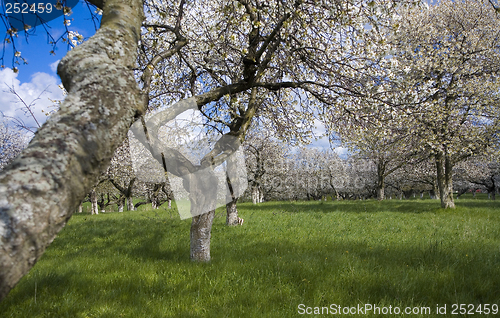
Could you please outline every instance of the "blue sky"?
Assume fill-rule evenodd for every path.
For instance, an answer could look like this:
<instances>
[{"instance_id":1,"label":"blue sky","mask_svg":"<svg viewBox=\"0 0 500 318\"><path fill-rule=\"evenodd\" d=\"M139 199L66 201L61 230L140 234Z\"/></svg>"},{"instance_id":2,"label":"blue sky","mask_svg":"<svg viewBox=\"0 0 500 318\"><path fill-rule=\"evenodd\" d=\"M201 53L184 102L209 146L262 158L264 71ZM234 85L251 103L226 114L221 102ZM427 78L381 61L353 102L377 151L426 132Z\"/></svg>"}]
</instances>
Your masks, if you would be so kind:
<instances>
[{"instance_id":1,"label":"blue sky","mask_svg":"<svg viewBox=\"0 0 500 318\"><path fill-rule=\"evenodd\" d=\"M44 122L46 117L42 111L50 111L53 104L52 100L60 100L64 97L58 85L60 80L56 73L57 62L67 53L67 45L61 41L55 50L55 55L50 54L52 47L48 42L45 31L38 25L35 35L31 35L26 39L24 32L20 32L16 43L16 49L21 52L21 56L27 60L28 64L17 65L19 72L15 74L12 70L12 61L13 53L12 46L8 44L0 44L5 46L5 68L0 69L0 109L5 115L21 119L29 126L36 126L35 121L23 112L18 98L11 93L9 87L13 87L22 99L29 104L38 97L40 98L34 102L34 113L40 122ZM73 9L73 13L68 17L72 20L69 29L77 32L87 38L96 33L87 4L81 0ZM62 16L48 23L52 36L57 39L65 32ZM4 25L0 23L0 31L3 37L7 31Z\"/></svg>"}]
</instances>

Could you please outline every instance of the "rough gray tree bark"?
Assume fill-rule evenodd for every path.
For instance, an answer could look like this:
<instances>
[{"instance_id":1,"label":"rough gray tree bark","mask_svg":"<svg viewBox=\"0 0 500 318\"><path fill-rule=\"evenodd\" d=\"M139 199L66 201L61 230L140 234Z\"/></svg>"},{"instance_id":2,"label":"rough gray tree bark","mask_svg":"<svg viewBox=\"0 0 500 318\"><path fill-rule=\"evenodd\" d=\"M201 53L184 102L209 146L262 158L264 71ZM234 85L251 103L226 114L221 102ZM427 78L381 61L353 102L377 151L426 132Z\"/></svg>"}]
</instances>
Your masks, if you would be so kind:
<instances>
[{"instance_id":1,"label":"rough gray tree bark","mask_svg":"<svg viewBox=\"0 0 500 318\"><path fill-rule=\"evenodd\" d=\"M242 223L242 219L238 217L237 204L237 198L231 197L229 202L226 205L226 213L227 211L226 220L226 225L232 226L237 225L241 225Z\"/></svg>"},{"instance_id":2,"label":"rough gray tree bark","mask_svg":"<svg viewBox=\"0 0 500 318\"><path fill-rule=\"evenodd\" d=\"M377 165L377 200L381 201L385 199L385 169L386 167L382 160L379 160L378 164Z\"/></svg>"},{"instance_id":3,"label":"rough gray tree bark","mask_svg":"<svg viewBox=\"0 0 500 318\"><path fill-rule=\"evenodd\" d=\"M453 189L452 170L453 166L448 154L445 152L438 151L435 156L436 167L437 175L437 182L439 191L439 195L441 203L441 208L455 208L453 196Z\"/></svg>"},{"instance_id":4,"label":"rough gray tree bark","mask_svg":"<svg viewBox=\"0 0 500 318\"><path fill-rule=\"evenodd\" d=\"M212 228L213 221L215 214L215 210L212 210L207 213L192 217L192 224L190 230L190 258L192 261L203 262L209 262L210 258L211 226Z\"/></svg>"},{"instance_id":5,"label":"rough gray tree bark","mask_svg":"<svg viewBox=\"0 0 500 318\"><path fill-rule=\"evenodd\" d=\"M143 14L143 3L138 0L113 0L101 1L89 1L104 10L101 27L93 37L68 53L59 63L58 72L68 95L58 111L41 127L27 149L0 174L0 301L33 266L66 223L84 197L97 182L100 175L107 167L115 150L120 146L136 116L143 112L142 97L133 75Z\"/></svg>"},{"instance_id":6,"label":"rough gray tree bark","mask_svg":"<svg viewBox=\"0 0 500 318\"><path fill-rule=\"evenodd\" d=\"M191 204L192 223L190 231L190 256L191 260L201 262L206 262L210 261L210 252L211 232L215 211L217 196L217 186L218 180L212 169L204 169L183 180L185 188L189 190L190 194L189 196ZM202 213L208 210L208 213Z\"/></svg>"}]
</instances>

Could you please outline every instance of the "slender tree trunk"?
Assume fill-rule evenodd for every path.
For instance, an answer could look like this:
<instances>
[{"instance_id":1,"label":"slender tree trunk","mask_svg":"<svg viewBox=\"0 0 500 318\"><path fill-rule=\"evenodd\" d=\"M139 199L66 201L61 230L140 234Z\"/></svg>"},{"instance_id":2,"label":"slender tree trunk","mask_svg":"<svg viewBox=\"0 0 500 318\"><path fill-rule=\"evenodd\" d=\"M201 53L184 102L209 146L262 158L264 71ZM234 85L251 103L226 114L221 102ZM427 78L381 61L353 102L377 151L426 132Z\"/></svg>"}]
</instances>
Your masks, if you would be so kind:
<instances>
[{"instance_id":1,"label":"slender tree trunk","mask_svg":"<svg viewBox=\"0 0 500 318\"><path fill-rule=\"evenodd\" d=\"M123 212L124 210L125 199L123 195L120 195L119 199L118 200L118 212Z\"/></svg>"},{"instance_id":2,"label":"slender tree trunk","mask_svg":"<svg viewBox=\"0 0 500 318\"><path fill-rule=\"evenodd\" d=\"M235 189L233 188L232 179L237 178L236 174L234 170L236 169L236 164L232 159L227 160L226 175L226 182L228 190L226 201L227 202L226 207L226 225L231 226L239 225L243 224L243 219L238 217L237 204L238 197L236 197L235 193Z\"/></svg>"},{"instance_id":3,"label":"slender tree trunk","mask_svg":"<svg viewBox=\"0 0 500 318\"><path fill-rule=\"evenodd\" d=\"M160 192L162 189L163 184L159 183L161 184L154 184L150 199L152 204L152 208L155 209L159 209L159 207L161 204L160 196Z\"/></svg>"},{"instance_id":4,"label":"slender tree trunk","mask_svg":"<svg viewBox=\"0 0 500 318\"><path fill-rule=\"evenodd\" d=\"M437 176L437 180L441 205L442 208L455 208L453 196L452 170L452 166L451 162L449 158L446 154L442 152L438 152L435 156Z\"/></svg>"},{"instance_id":5,"label":"slender tree trunk","mask_svg":"<svg viewBox=\"0 0 500 318\"><path fill-rule=\"evenodd\" d=\"M385 190L385 167L382 161L381 159L377 165L377 199L380 201L385 199L384 188Z\"/></svg>"},{"instance_id":6,"label":"slender tree trunk","mask_svg":"<svg viewBox=\"0 0 500 318\"><path fill-rule=\"evenodd\" d=\"M432 190L429 190L429 195L431 199L435 199L439 200L440 198L440 193L438 183L438 181L437 176L432 185Z\"/></svg>"},{"instance_id":7,"label":"slender tree trunk","mask_svg":"<svg viewBox=\"0 0 500 318\"><path fill-rule=\"evenodd\" d=\"M403 194L405 199L407 200L410 199L413 192L413 190L403 190Z\"/></svg>"},{"instance_id":8,"label":"slender tree trunk","mask_svg":"<svg viewBox=\"0 0 500 318\"><path fill-rule=\"evenodd\" d=\"M334 184L331 184L332 187L334 191L336 200L339 201L341 200L340 195L337 189L335 189L337 188L332 185ZM334 200L334 196L332 193L331 197L332 195L332 201Z\"/></svg>"},{"instance_id":9,"label":"slender tree trunk","mask_svg":"<svg viewBox=\"0 0 500 318\"><path fill-rule=\"evenodd\" d=\"M168 204L168 209L171 209L171 203L173 195L170 182L169 179L169 177L167 173L165 173L166 182L165 183L161 188L165 195L166 195Z\"/></svg>"},{"instance_id":10,"label":"slender tree trunk","mask_svg":"<svg viewBox=\"0 0 500 318\"><path fill-rule=\"evenodd\" d=\"M136 209L133 203L133 199L132 197L128 197L126 198L127 206L127 210L130 211L135 211Z\"/></svg>"},{"instance_id":11,"label":"slender tree trunk","mask_svg":"<svg viewBox=\"0 0 500 318\"><path fill-rule=\"evenodd\" d=\"M494 186L493 188L489 188L487 189L489 194L489 199L494 200L496 200L496 189Z\"/></svg>"},{"instance_id":12,"label":"slender tree trunk","mask_svg":"<svg viewBox=\"0 0 500 318\"><path fill-rule=\"evenodd\" d=\"M78 213L82 213L83 211L83 205L81 202L78 207Z\"/></svg>"},{"instance_id":13,"label":"slender tree trunk","mask_svg":"<svg viewBox=\"0 0 500 318\"><path fill-rule=\"evenodd\" d=\"M97 199L97 195L95 189L92 189L90 193L91 208L92 206L91 213L92 215L97 214L99 214L99 209Z\"/></svg>"},{"instance_id":14,"label":"slender tree trunk","mask_svg":"<svg viewBox=\"0 0 500 318\"><path fill-rule=\"evenodd\" d=\"M440 198L440 192L438 179L436 178L435 182L433 186L434 193L435 199L439 200Z\"/></svg>"},{"instance_id":15,"label":"slender tree trunk","mask_svg":"<svg viewBox=\"0 0 500 318\"><path fill-rule=\"evenodd\" d=\"M261 203L260 202L260 192L258 186L254 186L252 189L252 200L253 204Z\"/></svg>"},{"instance_id":16,"label":"slender tree trunk","mask_svg":"<svg viewBox=\"0 0 500 318\"><path fill-rule=\"evenodd\" d=\"M454 198L453 193L453 164L449 155L447 154L446 153L445 160L445 175L446 185L445 189L447 201L446 208L455 208Z\"/></svg>"},{"instance_id":17,"label":"slender tree trunk","mask_svg":"<svg viewBox=\"0 0 500 318\"><path fill-rule=\"evenodd\" d=\"M243 219L242 219L238 217L237 204L237 198L233 198L230 202L226 204L226 210L227 214L226 219L226 225L232 226L235 225L240 225L243 223Z\"/></svg>"},{"instance_id":18,"label":"slender tree trunk","mask_svg":"<svg viewBox=\"0 0 500 318\"><path fill-rule=\"evenodd\" d=\"M100 208L101 212L101 213L105 213L106 202L105 201L104 195L102 192L101 195L100 200L97 201L98 207Z\"/></svg>"},{"instance_id":19,"label":"slender tree trunk","mask_svg":"<svg viewBox=\"0 0 500 318\"><path fill-rule=\"evenodd\" d=\"M378 184L377 193L377 200L381 201L385 199L384 189L385 187L384 180L379 180Z\"/></svg>"},{"instance_id":20,"label":"slender tree trunk","mask_svg":"<svg viewBox=\"0 0 500 318\"><path fill-rule=\"evenodd\" d=\"M497 188L495 180L495 176L491 176L490 179L492 183L492 186L488 188L488 190L491 194L491 198L492 200L496 200L496 194Z\"/></svg>"}]
</instances>

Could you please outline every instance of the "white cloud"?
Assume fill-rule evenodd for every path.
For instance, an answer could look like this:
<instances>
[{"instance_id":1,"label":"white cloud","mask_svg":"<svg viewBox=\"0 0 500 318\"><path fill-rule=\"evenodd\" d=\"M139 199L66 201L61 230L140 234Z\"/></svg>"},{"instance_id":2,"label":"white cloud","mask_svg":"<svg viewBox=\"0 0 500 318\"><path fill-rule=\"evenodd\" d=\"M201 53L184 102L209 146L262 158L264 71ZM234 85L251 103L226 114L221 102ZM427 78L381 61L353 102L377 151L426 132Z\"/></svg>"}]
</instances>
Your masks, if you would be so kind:
<instances>
[{"instance_id":1,"label":"white cloud","mask_svg":"<svg viewBox=\"0 0 500 318\"><path fill-rule=\"evenodd\" d=\"M330 143L327 137L325 136L319 138L318 139L312 140L311 144L307 147L312 148L316 148L320 150L323 149L330 149Z\"/></svg>"},{"instance_id":2,"label":"white cloud","mask_svg":"<svg viewBox=\"0 0 500 318\"><path fill-rule=\"evenodd\" d=\"M18 74L13 72L11 68L6 68L0 71L0 111L6 116L14 117L21 120L29 127L38 127L32 116L27 112L25 107L18 97L11 92L12 88L26 104L33 105L32 110L40 125L45 121L47 116L42 111L47 112L53 110L54 103L50 100L62 100L64 97L62 91L58 86L58 79L46 73L39 72L32 74L30 82L21 83L17 78Z\"/></svg>"},{"instance_id":3,"label":"white cloud","mask_svg":"<svg viewBox=\"0 0 500 318\"><path fill-rule=\"evenodd\" d=\"M348 148L342 147L337 147L333 150L339 155L339 157L343 158L347 158L348 154Z\"/></svg>"},{"instance_id":4,"label":"white cloud","mask_svg":"<svg viewBox=\"0 0 500 318\"><path fill-rule=\"evenodd\" d=\"M318 119L314 119L314 125L313 134L316 136L322 136L326 135L326 128L324 124L319 120Z\"/></svg>"},{"instance_id":5,"label":"white cloud","mask_svg":"<svg viewBox=\"0 0 500 318\"><path fill-rule=\"evenodd\" d=\"M60 61L60 59L54 62L55 63L50 64L50 69L53 70L51 71L55 73L57 71L57 67Z\"/></svg>"}]
</instances>

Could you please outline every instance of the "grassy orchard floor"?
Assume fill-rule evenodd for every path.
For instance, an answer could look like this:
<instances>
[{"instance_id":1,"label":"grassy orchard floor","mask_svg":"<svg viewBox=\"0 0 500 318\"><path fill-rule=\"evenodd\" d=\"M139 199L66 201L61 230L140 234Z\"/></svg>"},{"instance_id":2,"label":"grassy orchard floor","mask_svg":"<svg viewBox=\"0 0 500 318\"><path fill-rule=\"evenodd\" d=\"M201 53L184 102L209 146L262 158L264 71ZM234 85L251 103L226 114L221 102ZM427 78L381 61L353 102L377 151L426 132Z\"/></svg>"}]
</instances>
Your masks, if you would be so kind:
<instances>
[{"instance_id":1,"label":"grassy orchard floor","mask_svg":"<svg viewBox=\"0 0 500 318\"><path fill-rule=\"evenodd\" d=\"M374 304L381 306L427 306L435 312L436 304L447 305L450 317L451 304L500 304L500 203L469 197L457 201L457 210L441 210L436 200L414 200L321 202L270 202L254 206L250 203L239 204L240 216L246 220L242 227L226 228L224 212L219 210L212 229L212 261L207 264L194 264L189 259L189 234L190 220L181 221L174 210L149 210L143 205L139 211L93 215L75 214L37 264L0 305L0 317L299 317L297 305L316 306Z\"/></svg>"}]
</instances>

